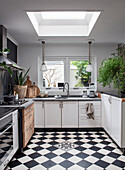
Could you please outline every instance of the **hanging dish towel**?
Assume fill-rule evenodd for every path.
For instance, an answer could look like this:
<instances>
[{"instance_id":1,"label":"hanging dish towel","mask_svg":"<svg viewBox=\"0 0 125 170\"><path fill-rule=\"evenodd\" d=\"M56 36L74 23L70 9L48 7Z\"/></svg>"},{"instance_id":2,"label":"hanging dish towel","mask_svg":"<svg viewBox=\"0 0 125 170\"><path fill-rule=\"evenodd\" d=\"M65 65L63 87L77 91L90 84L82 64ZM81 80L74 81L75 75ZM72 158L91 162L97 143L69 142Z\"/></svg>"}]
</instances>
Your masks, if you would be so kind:
<instances>
[{"instance_id":1,"label":"hanging dish towel","mask_svg":"<svg viewBox=\"0 0 125 170\"><path fill-rule=\"evenodd\" d=\"M93 119L94 121L94 108L93 103L87 103L86 106L86 112L88 119Z\"/></svg>"}]
</instances>

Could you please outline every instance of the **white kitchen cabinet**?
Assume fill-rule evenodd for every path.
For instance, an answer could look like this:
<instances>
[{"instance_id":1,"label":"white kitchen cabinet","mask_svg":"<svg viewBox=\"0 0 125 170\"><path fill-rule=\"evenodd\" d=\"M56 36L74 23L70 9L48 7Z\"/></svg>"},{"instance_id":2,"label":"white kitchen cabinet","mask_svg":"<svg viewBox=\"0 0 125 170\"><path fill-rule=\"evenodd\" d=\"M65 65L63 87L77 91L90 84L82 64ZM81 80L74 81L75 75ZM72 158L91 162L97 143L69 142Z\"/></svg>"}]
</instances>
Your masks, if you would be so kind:
<instances>
[{"instance_id":1,"label":"white kitchen cabinet","mask_svg":"<svg viewBox=\"0 0 125 170\"><path fill-rule=\"evenodd\" d=\"M62 102L62 128L78 128L78 102L74 101L69 101L65 102L66 101Z\"/></svg>"},{"instance_id":2,"label":"white kitchen cabinet","mask_svg":"<svg viewBox=\"0 0 125 170\"><path fill-rule=\"evenodd\" d=\"M124 148L125 148L125 113L125 103L121 101L123 100L120 98L111 96L109 95L103 94L101 95L102 103L102 115L103 127L106 131L118 145L119 147Z\"/></svg>"},{"instance_id":3,"label":"white kitchen cabinet","mask_svg":"<svg viewBox=\"0 0 125 170\"><path fill-rule=\"evenodd\" d=\"M46 101L45 104L45 128L61 128L61 102L59 101Z\"/></svg>"},{"instance_id":4,"label":"white kitchen cabinet","mask_svg":"<svg viewBox=\"0 0 125 170\"><path fill-rule=\"evenodd\" d=\"M13 128L13 151L14 153L18 150L19 146L19 141L18 128L18 110L17 110L13 112L13 125L14 123Z\"/></svg>"},{"instance_id":5,"label":"white kitchen cabinet","mask_svg":"<svg viewBox=\"0 0 125 170\"><path fill-rule=\"evenodd\" d=\"M89 127L100 127L101 125L101 108L100 110L101 106L101 101L84 101L82 102L83 101L79 102L79 126L80 128ZM88 103L92 103L94 107L94 119L88 119L86 112L86 106Z\"/></svg>"},{"instance_id":6,"label":"white kitchen cabinet","mask_svg":"<svg viewBox=\"0 0 125 170\"><path fill-rule=\"evenodd\" d=\"M120 98L115 97L111 97L111 119L110 134L111 136L114 140L120 147L121 143L121 129L122 131L121 127L121 123L122 117L121 118L122 114L121 115L122 111L122 99Z\"/></svg>"},{"instance_id":7,"label":"white kitchen cabinet","mask_svg":"<svg viewBox=\"0 0 125 170\"><path fill-rule=\"evenodd\" d=\"M112 133L111 132L110 125L111 127L111 96L104 94L102 96L101 94L102 104L102 125L104 129L105 129L108 134Z\"/></svg>"},{"instance_id":8,"label":"white kitchen cabinet","mask_svg":"<svg viewBox=\"0 0 125 170\"><path fill-rule=\"evenodd\" d=\"M44 128L44 102L42 101L35 101L34 106L34 122L35 128Z\"/></svg>"}]
</instances>

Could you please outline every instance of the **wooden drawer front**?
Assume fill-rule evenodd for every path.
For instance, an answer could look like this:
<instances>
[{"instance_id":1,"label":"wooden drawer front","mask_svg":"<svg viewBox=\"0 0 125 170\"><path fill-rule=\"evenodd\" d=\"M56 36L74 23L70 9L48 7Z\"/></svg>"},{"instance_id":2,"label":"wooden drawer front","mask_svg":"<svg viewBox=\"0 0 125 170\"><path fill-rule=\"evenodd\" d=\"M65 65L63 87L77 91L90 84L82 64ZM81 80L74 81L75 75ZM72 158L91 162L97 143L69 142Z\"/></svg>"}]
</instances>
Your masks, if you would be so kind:
<instances>
[{"instance_id":1,"label":"wooden drawer front","mask_svg":"<svg viewBox=\"0 0 125 170\"><path fill-rule=\"evenodd\" d=\"M32 136L34 132L34 120L30 125L28 129L26 130L28 131L23 132L23 147L27 147L26 146Z\"/></svg>"},{"instance_id":2,"label":"wooden drawer front","mask_svg":"<svg viewBox=\"0 0 125 170\"><path fill-rule=\"evenodd\" d=\"M23 110L23 118L22 116L23 120L23 148L26 146L34 132L34 104L32 105L27 108Z\"/></svg>"},{"instance_id":3,"label":"wooden drawer front","mask_svg":"<svg viewBox=\"0 0 125 170\"><path fill-rule=\"evenodd\" d=\"M26 116L29 112L34 111L34 104L31 105L23 110L23 115L21 116Z\"/></svg>"},{"instance_id":4,"label":"wooden drawer front","mask_svg":"<svg viewBox=\"0 0 125 170\"><path fill-rule=\"evenodd\" d=\"M23 132L27 131L28 128L29 130L29 126L30 126L33 121L34 123L34 111L29 112L26 116L23 117Z\"/></svg>"}]
</instances>

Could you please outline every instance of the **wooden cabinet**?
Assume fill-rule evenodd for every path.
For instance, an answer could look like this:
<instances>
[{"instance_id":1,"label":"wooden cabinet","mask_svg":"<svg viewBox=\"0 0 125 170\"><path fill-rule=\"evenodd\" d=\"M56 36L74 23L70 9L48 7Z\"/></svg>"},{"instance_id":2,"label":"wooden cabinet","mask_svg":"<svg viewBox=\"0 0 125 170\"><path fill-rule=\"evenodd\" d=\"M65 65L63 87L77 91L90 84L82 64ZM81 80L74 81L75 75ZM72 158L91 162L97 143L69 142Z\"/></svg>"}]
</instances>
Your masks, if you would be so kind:
<instances>
[{"instance_id":1,"label":"wooden cabinet","mask_svg":"<svg viewBox=\"0 0 125 170\"><path fill-rule=\"evenodd\" d=\"M100 127L101 125L101 101L83 101L79 102L79 126L80 128L89 127ZM89 104L91 104L89 103L93 104L94 110L94 119L88 119L86 112L86 105Z\"/></svg>"},{"instance_id":2,"label":"wooden cabinet","mask_svg":"<svg viewBox=\"0 0 125 170\"><path fill-rule=\"evenodd\" d=\"M42 101L35 101L34 106L34 124L35 128L44 128L44 102Z\"/></svg>"},{"instance_id":3,"label":"wooden cabinet","mask_svg":"<svg viewBox=\"0 0 125 170\"><path fill-rule=\"evenodd\" d=\"M23 148L26 146L34 132L34 104L30 105L32 106L27 107L27 108L22 110L22 120L23 126L22 124L23 138Z\"/></svg>"},{"instance_id":4,"label":"wooden cabinet","mask_svg":"<svg viewBox=\"0 0 125 170\"><path fill-rule=\"evenodd\" d=\"M61 102L55 101L46 101L45 104L45 128L61 128Z\"/></svg>"},{"instance_id":5,"label":"wooden cabinet","mask_svg":"<svg viewBox=\"0 0 125 170\"><path fill-rule=\"evenodd\" d=\"M78 102L70 101L65 102L65 101L61 103L62 109L62 128L78 128Z\"/></svg>"}]
</instances>

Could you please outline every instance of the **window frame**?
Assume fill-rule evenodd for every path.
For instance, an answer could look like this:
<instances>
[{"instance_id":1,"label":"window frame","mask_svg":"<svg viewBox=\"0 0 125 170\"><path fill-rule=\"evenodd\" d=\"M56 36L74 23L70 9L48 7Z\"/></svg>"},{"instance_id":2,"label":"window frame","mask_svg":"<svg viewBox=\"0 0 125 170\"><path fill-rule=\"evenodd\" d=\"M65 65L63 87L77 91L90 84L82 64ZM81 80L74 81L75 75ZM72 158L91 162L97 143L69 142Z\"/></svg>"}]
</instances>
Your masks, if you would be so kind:
<instances>
[{"instance_id":1,"label":"window frame","mask_svg":"<svg viewBox=\"0 0 125 170\"><path fill-rule=\"evenodd\" d=\"M64 82L68 82L70 86L70 60L71 61L85 60L89 60L88 56L78 56L80 57L74 56L66 56L68 57L60 56L56 56L58 57L52 56L46 56L45 61L45 62L48 61L63 61L64 63ZM91 56L91 61L93 66L92 77L91 75L92 79L92 82L95 83L95 90L97 90L97 58L95 56ZM43 87L43 75L41 71L41 81L42 85L40 86L41 88L39 89L44 90L51 91L55 92L53 91L58 91L61 89L58 87L54 87L46 88L48 87ZM83 91L83 89L88 89L88 87L84 87L72 88L70 87L70 91Z\"/></svg>"},{"instance_id":2,"label":"window frame","mask_svg":"<svg viewBox=\"0 0 125 170\"><path fill-rule=\"evenodd\" d=\"M96 76L97 72L96 59L95 57L91 57L91 62L93 67L93 71L91 73L91 79L92 77L91 82L95 83L95 89L97 85L96 81L97 79L97 74ZM70 61L75 61L84 60L89 61L88 58L89 57L83 56L85 57L81 56L83 57L72 57L68 59L68 65L69 79L69 86L70 84ZM78 89L85 89L89 87L87 87L78 87ZM72 88L72 90L76 88L70 87L71 90Z\"/></svg>"}]
</instances>

